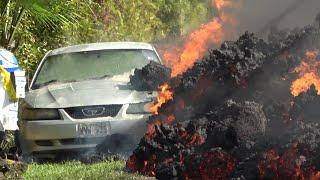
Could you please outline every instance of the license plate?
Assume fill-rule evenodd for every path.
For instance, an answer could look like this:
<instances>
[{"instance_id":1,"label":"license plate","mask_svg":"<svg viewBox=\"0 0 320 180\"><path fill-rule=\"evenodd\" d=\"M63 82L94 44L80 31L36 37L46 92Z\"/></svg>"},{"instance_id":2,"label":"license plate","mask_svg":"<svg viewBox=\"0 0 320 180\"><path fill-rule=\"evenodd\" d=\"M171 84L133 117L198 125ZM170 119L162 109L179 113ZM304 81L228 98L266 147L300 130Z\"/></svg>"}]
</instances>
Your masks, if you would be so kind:
<instances>
[{"instance_id":1,"label":"license plate","mask_svg":"<svg viewBox=\"0 0 320 180\"><path fill-rule=\"evenodd\" d=\"M110 123L108 122L99 122L97 123L84 123L78 124L77 128L79 136L82 137L99 136L105 136L110 134Z\"/></svg>"}]
</instances>

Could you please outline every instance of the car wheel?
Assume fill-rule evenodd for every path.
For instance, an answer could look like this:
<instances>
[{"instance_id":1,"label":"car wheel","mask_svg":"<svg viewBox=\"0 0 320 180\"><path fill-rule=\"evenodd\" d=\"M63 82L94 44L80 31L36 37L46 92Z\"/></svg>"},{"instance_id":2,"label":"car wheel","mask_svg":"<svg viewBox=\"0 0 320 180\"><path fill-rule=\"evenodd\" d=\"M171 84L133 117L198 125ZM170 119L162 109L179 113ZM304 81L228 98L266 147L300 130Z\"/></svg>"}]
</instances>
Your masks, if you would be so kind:
<instances>
[{"instance_id":1,"label":"car wheel","mask_svg":"<svg viewBox=\"0 0 320 180\"><path fill-rule=\"evenodd\" d=\"M20 137L20 132L21 131L17 130L15 131L14 132L14 140L16 148L17 154L20 156L22 153L20 141L19 135Z\"/></svg>"},{"instance_id":2,"label":"car wheel","mask_svg":"<svg viewBox=\"0 0 320 180\"><path fill-rule=\"evenodd\" d=\"M16 149L18 155L20 160L27 163L37 162L37 158L31 154L30 153L26 153L26 151L24 151L23 144L23 139L21 137L20 131L18 130L17 129L14 133L14 137Z\"/></svg>"}]
</instances>

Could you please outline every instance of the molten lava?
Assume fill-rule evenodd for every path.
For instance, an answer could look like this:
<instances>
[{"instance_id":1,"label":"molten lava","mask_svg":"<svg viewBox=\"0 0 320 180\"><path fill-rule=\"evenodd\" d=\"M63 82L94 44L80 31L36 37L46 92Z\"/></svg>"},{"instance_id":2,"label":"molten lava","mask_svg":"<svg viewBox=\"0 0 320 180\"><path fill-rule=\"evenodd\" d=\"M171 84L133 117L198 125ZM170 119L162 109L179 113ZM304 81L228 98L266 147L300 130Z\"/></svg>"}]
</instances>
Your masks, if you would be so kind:
<instances>
[{"instance_id":1,"label":"molten lava","mask_svg":"<svg viewBox=\"0 0 320 180\"><path fill-rule=\"evenodd\" d=\"M165 117L165 119L161 119L160 121L160 119L156 120L153 121L148 123L147 126L147 131L145 135L145 138L149 140L151 140L154 136L156 129L156 127L161 125L162 124L172 124L175 120L175 116L173 115L169 115L171 116Z\"/></svg>"},{"instance_id":2,"label":"molten lava","mask_svg":"<svg viewBox=\"0 0 320 180\"><path fill-rule=\"evenodd\" d=\"M152 114L158 115L159 113L158 111L161 106L168 101L173 99L173 93L169 84L165 83L159 87L159 90L157 99L152 105L149 109Z\"/></svg>"},{"instance_id":3,"label":"molten lava","mask_svg":"<svg viewBox=\"0 0 320 180\"><path fill-rule=\"evenodd\" d=\"M305 55L305 59L303 59L301 64L297 67L294 70L294 72L299 74L299 78L292 83L291 88L291 94L294 96L298 96L300 93L305 92L309 89L312 84L314 84L317 90L319 95L320 95L320 77L318 72L318 68L320 68L320 62L317 58L319 54L319 51L313 50L315 51L307 51Z\"/></svg>"},{"instance_id":4,"label":"molten lava","mask_svg":"<svg viewBox=\"0 0 320 180\"><path fill-rule=\"evenodd\" d=\"M178 133L180 138L183 140L184 144L186 144L187 147L196 146L200 145L204 143L206 139L204 137L197 133L189 133L188 131L184 130L180 130Z\"/></svg>"},{"instance_id":5,"label":"molten lava","mask_svg":"<svg viewBox=\"0 0 320 180\"><path fill-rule=\"evenodd\" d=\"M169 47L162 52L165 62L167 66L171 67L172 71L171 76L174 77L181 74L187 70L188 68L192 67L194 63L205 55L207 51L207 46L210 44L218 44L222 42L225 38L227 30L223 27L226 25L234 25L235 21L232 16L224 12L224 8L230 7L234 6L232 2L227 0L213 0L212 4L217 8L218 12L218 16L213 18L211 21L206 24L201 25L200 29L193 32L188 35L183 46L181 47Z\"/></svg>"},{"instance_id":6,"label":"molten lava","mask_svg":"<svg viewBox=\"0 0 320 180\"><path fill-rule=\"evenodd\" d=\"M161 179L296 179L320 179L319 163L320 135L318 122L320 97L312 84L318 86L320 58L320 52L301 49L296 52L296 48L312 47L320 50L319 31L318 25L315 29L290 32L288 38L282 37L282 33L272 42L268 43L248 33L240 37L238 41L224 43L220 49L212 51L181 77L172 80L160 87L159 96L150 109L155 114L149 120L148 130L127 162L127 168L132 172L136 172ZM177 57L168 62L173 68L180 67L174 70L173 76L177 75L193 64L197 57L206 52L199 48L206 46L209 40L198 39L196 31L193 42L200 42L200 45L189 43L196 48L186 51L185 47L170 49L175 53L167 54L173 57ZM217 9L229 7L234 4L223 0L215 0ZM292 83L291 90L293 95L298 97L292 97L290 93L285 93L289 90L287 82L291 80L293 71L298 78ZM226 17L221 15L212 22L222 23ZM296 66L295 70L288 73L288 67ZM164 105L168 101L173 98L173 92L170 88L174 89L174 101ZM282 120L289 122L287 126L282 125ZM279 62L279 52L284 61ZM182 54L191 54L191 58ZM222 31L225 25L220 24ZM305 41L311 39L310 44ZM191 62L184 62L185 58ZM306 52L304 56L299 53ZM291 145L296 141L300 143ZM167 123L173 125L163 125Z\"/></svg>"},{"instance_id":7,"label":"molten lava","mask_svg":"<svg viewBox=\"0 0 320 180\"><path fill-rule=\"evenodd\" d=\"M309 179L315 179L319 178L319 171L316 171L314 167L310 166L304 165L306 161L306 157L299 153L298 144L294 144L281 155L277 151L273 149L268 151L264 153L263 160L261 160L257 167L261 179L286 179L293 180L302 179L300 180Z\"/></svg>"},{"instance_id":8,"label":"molten lava","mask_svg":"<svg viewBox=\"0 0 320 180\"><path fill-rule=\"evenodd\" d=\"M139 172L146 175L151 176L155 176L156 161L156 157L153 155L148 161L144 160L146 161L140 162L140 160L135 156L131 156L127 162L126 164L129 170L131 170L133 172Z\"/></svg>"},{"instance_id":9,"label":"molten lava","mask_svg":"<svg viewBox=\"0 0 320 180\"><path fill-rule=\"evenodd\" d=\"M202 160L199 165L200 166L192 171L186 172L184 175L184 179L189 180L197 179L210 180L212 179L219 180L229 179L230 174L232 173L235 167L236 163L235 159L234 159L229 155L226 153L222 152L218 150L211 150L213 151L203 154L201 154Z\"/></svg>"}]
</instances>

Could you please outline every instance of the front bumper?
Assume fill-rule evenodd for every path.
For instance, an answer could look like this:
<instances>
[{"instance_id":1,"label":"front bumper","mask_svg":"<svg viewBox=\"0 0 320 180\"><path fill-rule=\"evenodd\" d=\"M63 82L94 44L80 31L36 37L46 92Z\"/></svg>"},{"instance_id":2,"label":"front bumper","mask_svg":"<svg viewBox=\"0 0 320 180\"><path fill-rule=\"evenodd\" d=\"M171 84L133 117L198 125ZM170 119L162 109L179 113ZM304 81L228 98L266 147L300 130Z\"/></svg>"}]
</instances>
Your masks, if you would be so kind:
<instances>
[{"instance_id":1,"label":"front bumper","mask_svg":"<svg viewBox=\"0 0 320 180\"><path fill-rule=\"evenodd\" d=\"M104 118L75 120L75 119L54 120L32 121L19 121L20 131L20 143L24 153L35 153L58 151L84 149L91 148L95 148L97 144L101 143L105 138L106 136L114 134L124 134L129 136L134 139L138 142L146 131L146 122L149 116L147 115L136 115L135 117L125 118ZM91 135L85 138L79 131L79 124L94 124L96 123L104 123L108 124L109 129L107 134L103 135Z\"/></svg>"}]
</instances>

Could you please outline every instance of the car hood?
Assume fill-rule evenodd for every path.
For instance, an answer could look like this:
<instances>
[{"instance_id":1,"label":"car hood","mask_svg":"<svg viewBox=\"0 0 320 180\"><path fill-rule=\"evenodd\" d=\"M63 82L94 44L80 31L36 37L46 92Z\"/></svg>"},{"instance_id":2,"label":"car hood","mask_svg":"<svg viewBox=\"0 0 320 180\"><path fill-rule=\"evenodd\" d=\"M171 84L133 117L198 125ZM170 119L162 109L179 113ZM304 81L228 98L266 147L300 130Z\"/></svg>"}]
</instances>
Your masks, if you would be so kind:
<instances>
[{"instance_id":1,"label":"car hood","mask_svg":"<svg viewBox=\"0 0 320 180\"><path fill-rule=\"evenodd\" d=\"M33 108L62 108L82 106L104 105L109 104L126 104L144 102L149 102L153 100L156 96L156 92L148 91L139 91L133 90L132 86L128 82L124 81L119 81L107 79L102 80L93 80L78 82L58 84L53 84L39 88L41 89L32 90L26 93L25 101Z\"/></svg>"}]
</instances>

